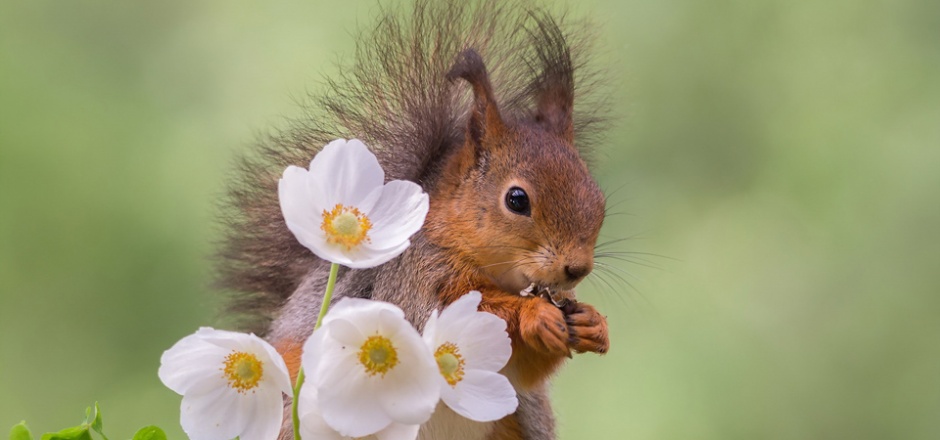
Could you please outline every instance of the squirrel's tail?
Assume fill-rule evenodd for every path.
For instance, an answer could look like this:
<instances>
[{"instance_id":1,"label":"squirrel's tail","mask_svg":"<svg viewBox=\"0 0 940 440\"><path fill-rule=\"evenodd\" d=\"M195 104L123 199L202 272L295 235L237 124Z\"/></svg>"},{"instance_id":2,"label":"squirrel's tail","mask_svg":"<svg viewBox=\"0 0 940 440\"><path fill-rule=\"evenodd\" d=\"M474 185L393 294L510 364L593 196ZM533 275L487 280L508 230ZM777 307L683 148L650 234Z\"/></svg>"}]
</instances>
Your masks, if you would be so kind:
<instances>
[{"instance_id":1,"label":"squirrel's tail","mask_svg":"<svg viewBox=\"0 0 940 440\"><path fill-rule=\"evenodd\" d=\"M239 158L223 209L225 233L219 255L219 287L234 294L230 309L246 329L263 335L274 313L312 271L327 274L329 266L297 242L283 221L277 197L277 181L287 165L305 166L324 144L336 138L359 138L376 152L388 179L406 179L432 189L446 151L462 139L470 95L461 87L456 87L445 78L456 57L465 48L475 48L483 57L505 118L530 118L534 96L548 86L577 96L574 116L576 145L585 149L600 131L603 96L592 91L596 76L586 69L582 52L592 38L590 27L581 22L564 31L558 20L524 0L485 0L474 2L416 0L410 12L384 10L374 28L360 35L353 63L341 67L342 77L329 81L327 91L312 98L303 120L295 121L289 130L262 140L250 154Z\"/></svg>"}]
</instances>

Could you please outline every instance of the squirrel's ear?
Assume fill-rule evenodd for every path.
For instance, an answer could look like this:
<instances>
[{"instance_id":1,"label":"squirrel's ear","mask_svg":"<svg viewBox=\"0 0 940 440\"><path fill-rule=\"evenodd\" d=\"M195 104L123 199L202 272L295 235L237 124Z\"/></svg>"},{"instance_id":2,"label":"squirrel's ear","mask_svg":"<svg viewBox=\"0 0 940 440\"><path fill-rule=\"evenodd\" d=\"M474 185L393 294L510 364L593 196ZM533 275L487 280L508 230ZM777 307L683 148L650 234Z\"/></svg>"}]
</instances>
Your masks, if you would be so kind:
<instances>
[{"instance_id":1,"label":"squirrel's ear","mask_svg":"<svg viewBox=\"0 0 940 440\"><path fill-rule=\"evenodd\" d=\"M480 146L484 138L498 136L505 128L499 112L482 58L474 49L466 49L459 54L455 63L447 75L447 79L451 81L461 78L469 82L472 87L474 96L474 106L468 122L468 135Z\"/></svg>"},{"instance_id":2,"label":"squirrel's ear","mask_svg":"<svg viewBox=\"0 0 940 440\"><path fill-rule=\"evenodd\" d=\"M535 70L529 92L535 99L536 108L534 114L534 121L550 132L557 134L569 142L574 142L573 112L575 85L574 76L575 66L572 61L570 49L564 36L549 16L536 17L536 27L532 30L533 46L536 50L533 58L528 60L529 65Z\"/></svg>"},{"instance_id":3,"label":"squirrel's ear","mask_svg":"<svg viewBox=\"0 0 940 440\"><path fill-rule=\"evenodd\" d=\"M574 142L573 116L573 86L567 78L552 77L544 78L543 76L537 96L537 106L535 114L535 121L547 130L560 136L568 142Z\"/></svg>"}]
</instances>

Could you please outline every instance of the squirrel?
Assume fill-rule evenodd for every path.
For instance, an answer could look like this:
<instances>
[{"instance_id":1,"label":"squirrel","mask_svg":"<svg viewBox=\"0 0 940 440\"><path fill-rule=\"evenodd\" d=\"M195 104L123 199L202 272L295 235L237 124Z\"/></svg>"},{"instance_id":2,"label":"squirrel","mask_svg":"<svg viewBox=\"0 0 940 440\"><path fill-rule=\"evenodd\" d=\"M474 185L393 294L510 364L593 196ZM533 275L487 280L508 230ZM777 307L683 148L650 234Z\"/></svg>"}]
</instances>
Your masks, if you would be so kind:
<instances>
[{"instance_id":1,"label":"squirrel","mask_svg":"<svg viewBox=\"0 0 940 440\"><path fill-rule=\"evenodd\" d=\"M253 153L239 158L223 217L226 231L219 255L219 286L234 294L230 311L243 318L242 327L268 339L284 357L293 378L297 376L302 345L313 330L330 266L299 244L287 228L277 200L277 181L286 165L305 165L321 146L338 137L362 139L375 152L389 179L416 181L430 196L430 209L423 226L402 255L373 269L340 269L333 296L369 298L397 304L419 331L432 310L442 308L473 289L482 292L481 309L505 319L514 352L503 371L518 392L519 406L515 413L496 422L480 423L463 419L442 405L419 432L420 439L555 439L554 419L547 392L549 379L573 352L605 353L609 347L606 318L590 305L575 300L573 288L592 271L596 240L605 216L605 200L585 161L587 147L602 129L601 100L591 89L595 77L582 57L590 39L590 29L584 24L566 32L561 21L524 0L464 2L416 0L410 12L383 11L376 27L359 38L355 62L314 101L306 118L295 122L293 129L263 138ZM286 417L281 439L291 439L290 418Z\"/></svg>"}]
</instances>

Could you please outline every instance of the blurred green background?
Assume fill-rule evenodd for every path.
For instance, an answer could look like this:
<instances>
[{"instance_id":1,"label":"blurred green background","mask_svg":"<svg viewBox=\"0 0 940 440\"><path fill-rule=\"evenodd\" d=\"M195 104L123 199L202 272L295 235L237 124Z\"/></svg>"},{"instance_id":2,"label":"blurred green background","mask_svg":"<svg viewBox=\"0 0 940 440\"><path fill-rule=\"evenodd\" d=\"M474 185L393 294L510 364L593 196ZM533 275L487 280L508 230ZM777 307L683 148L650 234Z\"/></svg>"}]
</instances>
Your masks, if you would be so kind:
<instances>
[{"instance_id":1,"label":"blurred green background","mask_svg":"<svg viewBox=\"0 0 940 440\"><path fill-rule=\"evenodd\" d=\"M940 98L940 3L935 0L772 1L590 0L573 6L602 25L602 60L611 72L618 121L601 152L597 176L621 214L608 219L603 238L635 237L620 244L620 250L652 253L636 263L608 261L626 281L584 283L581 295L609 316L613 346L609 356L578 355L556 380L554 397L563 439L917 439L940 438ZM157 423L178 439L178 396L161 386L156 374L161 352L199 326L218 323L219 299L208 289L216 229L212 220L232 158L257 136L302 113L296 103L336 71L333 61L351 56L352 34L376 12L373 2L269 2L247 5L221 1L110 2L0 1L0 430L26 419L36 432L56 430L80 422L85 407L100 400L110 438L129 438L137 427Z\"/></svg>"}]
</instances>

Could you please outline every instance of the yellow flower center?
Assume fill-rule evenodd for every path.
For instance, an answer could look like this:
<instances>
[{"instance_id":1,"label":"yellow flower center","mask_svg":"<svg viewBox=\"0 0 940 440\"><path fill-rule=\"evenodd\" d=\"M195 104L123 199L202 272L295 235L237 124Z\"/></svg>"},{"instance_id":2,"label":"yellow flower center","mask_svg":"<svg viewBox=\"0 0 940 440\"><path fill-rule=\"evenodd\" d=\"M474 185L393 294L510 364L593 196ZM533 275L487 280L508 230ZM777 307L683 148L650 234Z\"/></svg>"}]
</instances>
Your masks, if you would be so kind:
<instances>
[{"instance_id":1,"label":"yellow flower center","mask_svg":"<svg viewBox=\"0 0 940 440\"><path fill-rule=\"evenodd\" d=\"M380 335L376 335L368 337L361 347L359 354L359 361L364 366L366 371L371 376L379 373L383 376L398 364L398 358L396 350L390 339Z\"/></svg>"},{"instance_id":2,"label":"yellow flower center","mask_svg":"<svg viewBox=\"0 0 940 440\"><path fill-rule=\"evenodd\" d=\"M263 364L255 355L243 352L234 351L224 359L223 377L228 381L228 385L240 393L243 393L256 387L263 376Z\"/></svg>"},{"instance_id":3,"label":"yellow flower center","mask_svg":"<svg viewBox=\"0 0 940 440\"><path fill-rule=\"evenodd\" d=\"M348 250L358 245L363 241L368 241L367 233L371 229L372 225L368 217L355 207L348 207L338 203L331 211L323 211L323 220L320 228L326 233L327 241L330 243L343 245Z\"/></svg>"},{"instance_id":4,"label":"yellow flower center","mask_svg":"<svg viewBox=\"0 0 940 440\"><path fill-rule=\"evenodd\" d=\"M434 354L441 374L450 386L455 387L457 383L461 381L464 375L464 367L465 361L459 351L458 347L454 343L447 342L438 347Z\"/></svg>"}]
</instances>

